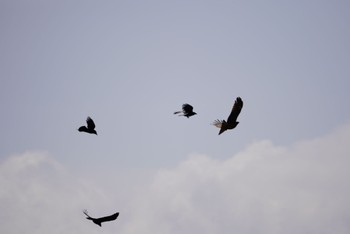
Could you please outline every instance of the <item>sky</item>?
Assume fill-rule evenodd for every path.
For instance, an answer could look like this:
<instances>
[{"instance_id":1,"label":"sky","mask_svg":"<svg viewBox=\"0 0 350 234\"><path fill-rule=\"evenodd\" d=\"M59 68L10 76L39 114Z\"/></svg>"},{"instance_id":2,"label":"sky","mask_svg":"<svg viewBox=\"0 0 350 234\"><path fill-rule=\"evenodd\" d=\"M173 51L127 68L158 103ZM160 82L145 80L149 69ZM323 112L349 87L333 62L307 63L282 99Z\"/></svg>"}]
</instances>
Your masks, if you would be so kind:
<instances>
[{"instance_id":1,"label":"sky","mask_svg":"<svg viewBox=\"0 0 350 234\"><path fill-rule=\"evenodd\" d=\"M349 2L340 0L253 1L158 1L86 1L0 0L0 101L2 126L0 136L0 232L11 234L24 233L163 233L239 233L243 234L306 233L349 233L350 203L349 162L350 144L350 93L350 29ZM219 129L211 125L214 120L227 118L238 95L244 103L237 128L218 135ZM94 217L120 212L117 221L103 224L102 228L85 219L84 208ZM84 123L88 115L95 121L98 136L77 132ZM198 114L188 119L173 115L185 103L190 103Z\"/></svg>"}]
</instances>

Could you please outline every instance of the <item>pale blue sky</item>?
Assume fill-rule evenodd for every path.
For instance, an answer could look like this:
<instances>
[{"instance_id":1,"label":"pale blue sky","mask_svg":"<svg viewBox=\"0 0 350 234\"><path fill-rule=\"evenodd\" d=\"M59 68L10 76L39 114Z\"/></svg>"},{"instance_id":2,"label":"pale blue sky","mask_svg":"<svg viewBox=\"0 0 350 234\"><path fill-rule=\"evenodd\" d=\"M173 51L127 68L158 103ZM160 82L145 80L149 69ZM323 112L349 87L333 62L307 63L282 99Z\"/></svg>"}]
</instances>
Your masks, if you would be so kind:
<instances>
[{"instance_id":1,"label":"pale blue sky","mask_svg":"<svg viewBox=\"0 0 350 234\"><path fill-rule=\"evenodd\" d=\"M143 172L175 167L191 154L204 154L218 160L228 159L255 142L268 140L277 145L291 146L297 142L320 137L350 122L349 100L350 74L350 2L346 1L143 1L13 1L2 0L0 4L0 99L2 130L0 136L0 157L3 162L11 155L31 151L44 151L66 168L81 175L90 177L128 171L141 176ZM243 97L244 106L239 119L240 123L236 129L218 136L218 129L210 125L214 119L226 119L237 96ZM76 128L84 124L87 115L94 119L98 136L79 133ZM173 112L180 109L183 103L191 103L198 114L190 119L174 116Z\"/></svg>"}]
</instances>

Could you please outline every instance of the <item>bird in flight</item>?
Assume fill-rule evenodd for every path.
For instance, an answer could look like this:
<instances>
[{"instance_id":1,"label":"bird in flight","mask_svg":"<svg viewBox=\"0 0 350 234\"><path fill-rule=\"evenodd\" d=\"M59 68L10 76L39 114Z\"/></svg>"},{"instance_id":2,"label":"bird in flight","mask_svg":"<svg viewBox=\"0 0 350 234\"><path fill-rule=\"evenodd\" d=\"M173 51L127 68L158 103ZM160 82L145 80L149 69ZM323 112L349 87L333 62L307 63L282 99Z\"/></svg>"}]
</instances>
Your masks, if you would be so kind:
<instances>
[{"instance_id":1,"label":"bird in flight","mask_svg":"<svg viewBox=\"0 0 350 234\"><path fill-rule=\"evenodd\" d=\"M240 113L243 106L243 102L241 98L239 97L237 97L234 104L231 112L227 120L228 121L222 120L215 120L213 123L213 125L219 128L220 128L219 135L225 131L230 129L234 129L239 123L238 121L237 123L237 118Z\"/></svg>"},{"instance_id":2,"label":"bird in flight","mask_svg":"<svg viewBox=\"0 0 350 234\"><path fill-rule=\"evenodd\" d=\"M178 111L174 112L174 114L178 114L182 113L182 114L178 116L186 116L188 118L191 116L198 114L194 112L193 111L193 106L190 106L192 105L185 103L187 104L183 104L182 107L182 111Z\"/></svg>"},{"instance_id":3,"label":"bird in flight","mask_svg":"<svg viewBox=\"0 0 350 234\"><path fill-rule=\"evenodd\" d=\"M116 220L119 215L119 212L116 213L109 216L102 217L98 218L93 218L90 216L88 214L87 210L84 210L83 212L87 217L87 219L92 220L95 224L100 226L101 227L102 222L104 222Z\"/></svg>"},{"instance_id":4,"label":"bird in flight","mask_svg":"<svg viewBox=\"0 0 350 234\"><path fill-rule=\"evenodd\" d=\"M97 136L97 132L95 130L95 124L93 120L89 117L87 117L86 123L87 121L87 126L88 127L84 126L79 127L78 131L80 132L84 132L92 134L96 134Z\"/></svg>"}]
</instances>

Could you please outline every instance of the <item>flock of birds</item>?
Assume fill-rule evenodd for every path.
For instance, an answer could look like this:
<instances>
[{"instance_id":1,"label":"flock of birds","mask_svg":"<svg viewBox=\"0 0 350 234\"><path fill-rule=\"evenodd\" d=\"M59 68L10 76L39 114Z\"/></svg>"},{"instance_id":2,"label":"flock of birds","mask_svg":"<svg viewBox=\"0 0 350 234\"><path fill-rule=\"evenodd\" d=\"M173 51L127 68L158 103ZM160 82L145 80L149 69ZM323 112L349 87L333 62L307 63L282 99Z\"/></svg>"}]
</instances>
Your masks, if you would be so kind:
<instances>
[{"instance_id":1,"label":"flock of birds","mask_svg":"<svg viewBox=\"0 0 350 234\"><path fill-rule=\"evenodd\" d=\"M230 114L226 121L217 119L211 124L220 129L218 136L227 130L234 129L239 123L237 119L243 107L243 102L241 98L237 97L235 101ZM87 216L86 218L101 227L102 222L104 222L116 220L119 215L119 212L113 214L108 216L97 218L93 218L89 216L87 210L84 210L83 213ZM188 118L192 116L198 114L193 111L193 106L187 103L182 105L182 110L174 112L174 114L179 114L179 116L184 116ZM88 126L83 126L79 127L78 132L84 132L97 135L95 128L96 127L94 121L88 116L86 122Z\"/></svg>"}]
</instances>

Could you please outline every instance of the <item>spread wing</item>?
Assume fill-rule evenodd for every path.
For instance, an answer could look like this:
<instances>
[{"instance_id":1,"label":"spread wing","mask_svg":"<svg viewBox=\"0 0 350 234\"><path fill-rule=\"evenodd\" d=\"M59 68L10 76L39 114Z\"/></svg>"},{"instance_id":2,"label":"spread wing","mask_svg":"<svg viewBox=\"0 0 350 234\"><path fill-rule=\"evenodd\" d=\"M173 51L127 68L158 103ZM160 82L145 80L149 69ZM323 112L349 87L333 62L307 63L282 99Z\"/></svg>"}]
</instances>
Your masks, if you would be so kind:
<instances>
[{"instance_id":1,"label":"spread wing","mask_svg":"<svg viewBox=\"0 0 350 234\"><path fill-rule=\"evenodd\" d=\"M93 120L89 117L88 117L86 121L87 123L87 128L92 130L95 129L95 124Z\"/></svg>"},{"instance_id":2,"label":"spread wing","mask_svg":"<svg viewBox=\"0 0 350 234\"><path fill-rule=\"evenodd\" d=\"M237 97L232 109L232 110L227 120L228 123L230 124L236 122L237 118L240 113L243 106L243 102L241 98L239 97Z\"/></svg>"},{"instance_id":3,"label":"spread wing","mask_svg":"<svg viewBox=\"0 0 350 234\"><path fill-rule=\"evenodd\" d=\"M185 113L189 113L193 112L193 106L190 106L192 105L185 103L187 104L183 104L182 108Z\"/></svg>"},{"instance_id":4,"label":"spread wing","mask_svg":"<svg viewBox=\"0 0 350 234\"><path fill-rule=\"evenodd\" d=\"M119 212L116 213L112 215L99 218L98 217L98 221L102 223L103 222L111 221L116 220L119 215Z\"/></svg>"}]
</instances>

